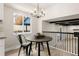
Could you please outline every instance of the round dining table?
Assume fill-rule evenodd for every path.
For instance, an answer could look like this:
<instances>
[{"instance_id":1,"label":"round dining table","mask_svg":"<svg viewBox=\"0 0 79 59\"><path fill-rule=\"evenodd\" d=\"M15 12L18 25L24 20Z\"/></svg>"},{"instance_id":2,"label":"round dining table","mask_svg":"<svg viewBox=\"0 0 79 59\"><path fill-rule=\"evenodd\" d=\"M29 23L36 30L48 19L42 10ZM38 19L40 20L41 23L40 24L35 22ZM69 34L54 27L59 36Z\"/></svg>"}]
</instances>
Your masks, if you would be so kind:
<instances>
[{"instance_id":1,"label":"round dining table","mask_svg":"<svg viewBox=\"0 0 79 59\"><path fill-rule=\"evenodd\" d=\"M38 50L38 56L40 56L40 43L44 43L45 42L47 46L48 53L49 57L51 55L50 52L49 43L48 42L52 40L52 38L47 36L46 36L42 38L32 38L26 39L31 42L31 46L33 41L34 42L37 43L38 47L37 46ZM33 47L31 47L30 52L32 48Z\"/></svg>"}]
</instances>

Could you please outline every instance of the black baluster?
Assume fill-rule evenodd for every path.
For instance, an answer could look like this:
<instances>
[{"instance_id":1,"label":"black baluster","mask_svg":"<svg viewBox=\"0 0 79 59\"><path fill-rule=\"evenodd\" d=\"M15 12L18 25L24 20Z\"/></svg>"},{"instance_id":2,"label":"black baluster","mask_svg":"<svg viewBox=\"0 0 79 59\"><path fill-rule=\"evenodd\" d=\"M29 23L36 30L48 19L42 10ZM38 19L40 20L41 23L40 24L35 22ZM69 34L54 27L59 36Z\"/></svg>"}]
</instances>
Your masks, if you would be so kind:
<instances>
[{"instance_id":1,"label":"black baluster","mask_svg":"<svg viewBox=\"0 0 79 59\"><path fill-rule=\"evenodd\" d=\"M72 52L72 34L70 34L70 52Z\"/></svg>"},{"instance_id":2,"label":"black baluster","mask_svg":"<svg viewBox=\"0 0 79 59\"><path fill-rule=\"evenodd\" d=\"M68 52L69 50L69 33L68 35Z\"/></svg>"},{"instance_id":3,"label":"black baluster","mask_svg":"<svg viewBox=\"0 0 79 59\"><path fill-rule=\"evenodd\" d=\"M68 33L67 35L67 52L68 50Z\"/></svg>"},{"instance_id":4,"label":"black baluster","mask_svg":"<svg viewBox=\"0 0 79 59\"><path fill-rule=\"evenodd\" d=\"M65 51L66 49L66 33L65 35Z\"/></svg>"},{"instance_id":5,"label":"black baluster","mask_svg":"<svg viewBox=\"0 0 79 59\"><path fill-rule=\"evenodd\" d=\"M70 35L69 33L69 53L70 51L71 39L70 41L71 38L70 37L71 33Z\"/></svg>"},{"instance_id":6,"label":"black baluster","mask_svg":"<svg viewBox=\"0 0 79 59\"><path fill-rule=\"evenodd\" d=\"M73 33L72 35L72 54L73 52Z\"/></svg>"},{"instance_id":7,"label":"black baluster","mask_svg":"<svg viewBox=\"0 0 79 59\"><path fill-rule=\"evenodd\" d=\"M55 32L55 37L56 47L58 47L57 43L57 39L58 39L56 35L58 34L56 33Z\"/></svg>"},{"instance_id":8,"label":"black baluster","mask_svg":"<svg viewBox=\"0 0 79 59\"><path fill-rule=\"evenodd\" d=\"M79 36L78 38L78 57L79 55Z\"/></svg>"},{"instance_id":9,"label":"black baluster","mask_svg":"<svg viewBox=\"0 0 79 59\"><path fill-rule=\"evenodd\" d=\"M69 39L69 36L70 34L68 34L68 52L70 47L69 46L70 37Z\"/></svg>"},{"instance_id":10,"label":"black baluster","mask_svg":"<svg viewBox=\"0 0 79 59\"><path fill-rule=\"evenodd\" d=\"M55 33L55 46L57 49L57 41L56 34L58 33Z\"/></svg>"},{"instance_id":11,"label":"black baluster","mask_svg":"<svg viewBox=\"0 0 79 59\"><path fill-rule=\"evenodd\" d=\"M76 36L75 38L75 55L76 53Z\"/></svg>"}]
</instances>

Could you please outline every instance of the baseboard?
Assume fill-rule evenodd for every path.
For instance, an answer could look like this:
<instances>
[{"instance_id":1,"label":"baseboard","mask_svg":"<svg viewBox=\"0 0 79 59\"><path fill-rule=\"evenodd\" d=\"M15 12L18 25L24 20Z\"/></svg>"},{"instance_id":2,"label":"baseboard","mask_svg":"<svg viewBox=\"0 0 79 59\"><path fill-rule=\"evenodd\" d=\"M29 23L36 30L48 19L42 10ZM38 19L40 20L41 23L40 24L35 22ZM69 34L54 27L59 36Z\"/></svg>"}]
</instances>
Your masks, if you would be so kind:
<instances>
[{"instance_id":1,"label":"baseboard","mask_svg":"<svg viewBox=\"0 0 79 59\"><path fill-rule=\"evenodd\" d=\"M16 49L17 49L21 46L16 46L8 48L7 49L6 47L5 52L10 51Z\"/></svg>"}]
</instances>

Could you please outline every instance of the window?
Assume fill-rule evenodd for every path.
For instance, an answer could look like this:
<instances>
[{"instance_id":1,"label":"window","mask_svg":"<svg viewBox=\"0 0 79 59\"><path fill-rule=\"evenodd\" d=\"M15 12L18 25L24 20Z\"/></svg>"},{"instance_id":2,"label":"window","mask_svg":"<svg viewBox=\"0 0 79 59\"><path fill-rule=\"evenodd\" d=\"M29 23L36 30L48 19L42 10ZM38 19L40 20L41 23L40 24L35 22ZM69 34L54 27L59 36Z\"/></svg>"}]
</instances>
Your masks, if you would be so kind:
<instances>
[{"instance_id":1,"label":"window","mask_svg":"<svg viewBox=\"0 0 79 59\"><path fill-rule=\"evenodd\" d=\"M17 14L14 14L14 32L17 33L27 33L25 32L30 33L31 31L31 18L28 16L21 15Z\"/></svg>"}]
</instances>

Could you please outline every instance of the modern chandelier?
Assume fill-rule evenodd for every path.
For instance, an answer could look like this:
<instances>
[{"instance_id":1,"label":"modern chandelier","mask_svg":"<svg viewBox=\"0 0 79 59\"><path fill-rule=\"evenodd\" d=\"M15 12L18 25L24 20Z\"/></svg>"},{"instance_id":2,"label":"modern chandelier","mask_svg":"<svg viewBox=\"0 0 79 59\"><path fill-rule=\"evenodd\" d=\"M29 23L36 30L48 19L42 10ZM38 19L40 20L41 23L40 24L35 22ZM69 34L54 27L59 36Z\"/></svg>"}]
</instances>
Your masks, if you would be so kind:
<instances>
[{"instance_id":1,"label":"modern chandelier","mask_svg":"<svg viewBox=\"0 0 79 59\"><path fill-rule=\"evenodd\" d=\"M40 18L46 15L45 14L45 13L43 9L39 7L39 4L37 4L37 7L33 10L31 14L33 17Z\"/></svg>"}]
</instances>

